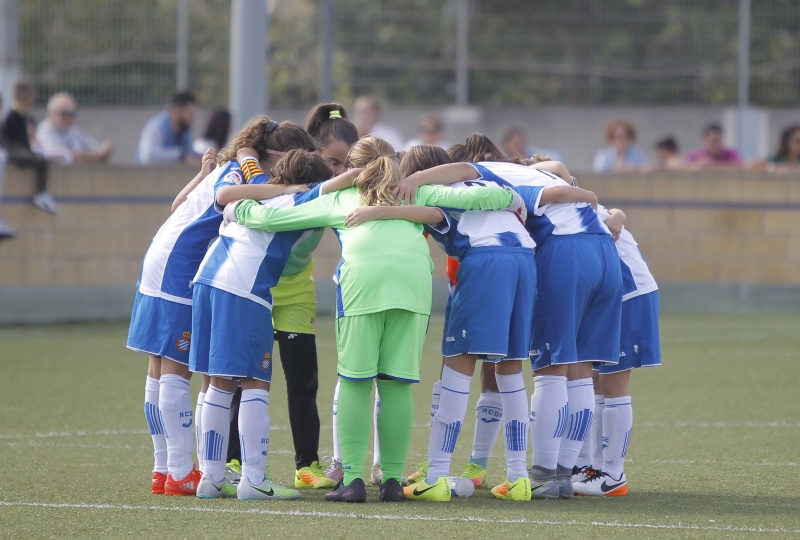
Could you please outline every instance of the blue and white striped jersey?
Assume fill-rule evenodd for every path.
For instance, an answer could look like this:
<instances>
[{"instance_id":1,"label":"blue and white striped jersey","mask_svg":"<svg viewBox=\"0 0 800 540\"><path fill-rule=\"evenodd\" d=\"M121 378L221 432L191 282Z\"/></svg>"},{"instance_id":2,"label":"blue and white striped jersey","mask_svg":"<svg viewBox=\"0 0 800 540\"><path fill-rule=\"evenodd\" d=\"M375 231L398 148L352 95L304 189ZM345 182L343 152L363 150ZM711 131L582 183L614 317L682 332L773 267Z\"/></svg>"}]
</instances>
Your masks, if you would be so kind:
<instances>
[{"instance_id":1,"label":"blue and white striped jersey","mask_svg":"<svg viewBox=\"0 0 800 540\"><path fill-rule=\"evenodd\" d=\"M628 230L623 227L619 238L616 242L616 246L621 262L621 268L623 283L623 302L632 298L658 290L658 286L648 267L646 262L639 249L637 242ZM599 218L604 222L611 216L605 206L599 205L597 213Z\"/></svg>"},{"instance_id":2,"label":"blue and white striped jersey","mask_svg":"<svg viewBox=\"0 0 800 540\"><path fill-rule=\"evenodd\" d=\"M442 208L445 212L449 227L443 232L432 226L425 228L448 255L461 260L471 248L486 247L502 247L534 249L536 244L518 219L512 212L505 210L480 211L476 210L466 211L446 208ZM501 184L491 179L483 179L455 183L450 185L451 188L460 189L476 186L487 186L502 189L507 183Z\"/></svg>"},{"instance_id":3,"label":"blue and white striped jersey","mask_svg":"<svg viewBox=\"0 0 800 540\"><path fill-rule=\"evenodd\" d=\"M610 234L607 228L598 218L596 212L589 203L580 202L560 203L556 202L540 205L542 191L548 187L567 185L562 179L548 172L517 164L500 162L480 162L473 165L480 174L483 179L491 179L502 185L506 183L514 187L525 201L529 212L526 228L534 239L537 245L541 245L550 235L599 234Z\"/></svg>"},{"instance_id":4,"label":"blue and white striped jersey","mask_svg":"<svg viewBox=\"0 0 800 540\"><path fill-rule=\"evenodd\" d=\"M201 263L194 281L208 285L247 299L272 309L272 297L270 291L278 282L294 246L312 235L314 231L291 231L275 233L256 229L251 229L237 223L230 223L221 227L219 238L212 244ZM264 205L277 208L290 208L319 197L322 184L317 184L314 188L302 193L283 195L262 201Z\"/></svg>"},{"instance_id":5,"label":"blue and white striped jersey","mask_svg":"<svg viewBox=\"0 0 800 540\"><path fill-rule=\"evenodd\" d=\"M192 305L192 293L190 284L209 245L218 235L222 220L221 209L215 204L215 192L223 186L242 184L244 180L237 161L231 161L213 171L188 195L186 199L165 222L157 232L143 260L138 289L143 294L164 299L183 304Z\"/></svg>"}]
</instances>

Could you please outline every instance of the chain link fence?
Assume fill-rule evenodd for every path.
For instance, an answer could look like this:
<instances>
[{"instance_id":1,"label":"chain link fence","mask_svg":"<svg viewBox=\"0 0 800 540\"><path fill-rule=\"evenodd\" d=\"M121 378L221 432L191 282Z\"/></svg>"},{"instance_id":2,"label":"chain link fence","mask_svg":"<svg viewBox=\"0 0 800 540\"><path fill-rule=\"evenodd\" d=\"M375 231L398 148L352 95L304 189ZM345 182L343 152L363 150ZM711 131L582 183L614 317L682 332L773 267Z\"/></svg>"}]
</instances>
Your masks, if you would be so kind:
<instances>
[{"instance_id":1,"label":"chain link fence","mask_svg":"<svg viewBox=\"0 0 800 540\"><path fill-rule=\"evenodd\" d=\"M483 106L582 105L729 105L737 102L738 0L672 0L668 2L629 0L468 0L468 92L470 104ZM316 101L320 70L320 23L333 25L333 98L346 102L361 93L374 93L393 105L439 105L455 103L456 15L459 0L335 0L332 19L319 21L319 0L269 1L270 100L273 107L305 107ZM71 0L67 1L27 0L20 2L20 53L23 71L37 85L41 101L57 90L69 90L84 105L147 105L163 103L176 88L178 0ZM800 79L800 2L793 0L759 0L752 2L750 102L760 106L796 106ZM230 2L223 0L190 0L189 4L189 85L204 106L227 105Z\"/></svg>"}]
</instances>

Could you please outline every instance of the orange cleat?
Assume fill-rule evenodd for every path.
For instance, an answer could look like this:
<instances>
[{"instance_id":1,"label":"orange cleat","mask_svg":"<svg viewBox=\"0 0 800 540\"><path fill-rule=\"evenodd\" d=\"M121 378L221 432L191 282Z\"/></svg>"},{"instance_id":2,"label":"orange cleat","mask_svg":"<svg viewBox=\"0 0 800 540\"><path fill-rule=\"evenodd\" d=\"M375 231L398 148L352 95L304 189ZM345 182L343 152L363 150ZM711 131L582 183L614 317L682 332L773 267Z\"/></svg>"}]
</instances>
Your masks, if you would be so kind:
<instances>
[{"instance_id":1,"label":"orange cleat","mask_svg":"<svg viewBox=\"0 0 800 540\"><path fill-rule=\"evenodd\" d=\"M151 494L165 494L165 489L166 475L157 472L153 472L151 487Z\"/></svg>"},{"instance_id":2,"label":"orange cleat","mask_svg":"<svg viewBox=\"0 0 800 540\"><path fill-rule=\"evenodd\" d=\"M168 496L195 496L197 487L201 479L201 473L194 466L192 470L185 478L176 481L170 474L167 475L164 487L164 494Z\"/></svg>"}]
</instances>

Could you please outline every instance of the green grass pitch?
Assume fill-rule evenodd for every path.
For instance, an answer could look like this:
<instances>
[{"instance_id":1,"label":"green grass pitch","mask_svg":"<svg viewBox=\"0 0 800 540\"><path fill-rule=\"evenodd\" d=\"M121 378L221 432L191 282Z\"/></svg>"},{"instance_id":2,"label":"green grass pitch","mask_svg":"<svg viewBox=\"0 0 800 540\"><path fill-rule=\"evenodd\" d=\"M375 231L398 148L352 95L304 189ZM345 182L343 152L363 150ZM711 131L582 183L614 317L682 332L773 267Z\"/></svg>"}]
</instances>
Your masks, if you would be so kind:
<instances>
[{"instance_id":1,"label":"green grass pitch","mask_svg":"<svg viewBox=\"0 0 800 540\"><path fill-rule=\"evenodd\" d=\"M253 538L257 537L318 538L419 537L462 538L527 537L550 538L710 538L797 537L800 531L800 316L731 316L675 315L662 317L663 367L636 371L632 379L635 424L626 468L632 492L625 498L514 503L494 500L486 489L467 499L454 499L450 504L422 503L381 504L375 488L369 488L367 505L326 504L321 491L305 491L300 502L248 502L155 496L148 494L152 449L142 410L146 357L124 349L127 326L120 324L0 328L0 365L2 369L0 413L0 537ZM422 384L414 386L416 428L406 469L409 474L426 455L428 432L430 389L440 367L437 336L441 335L442 319L434 317L425 351ZM275 480L290 485L294 472L282 371L277 361L270 405L272 427L269 460ZM331 454L330 406L335 379L335 352L331 319L318 320L320 368L321 455ZM469 412L456 453L453 473L467 461L475 417ZM490 463L489 484L499 483L504 471L502 446L498 444ZM192 382L193 397L200 384Z\"/></svg>"}]
</instances>

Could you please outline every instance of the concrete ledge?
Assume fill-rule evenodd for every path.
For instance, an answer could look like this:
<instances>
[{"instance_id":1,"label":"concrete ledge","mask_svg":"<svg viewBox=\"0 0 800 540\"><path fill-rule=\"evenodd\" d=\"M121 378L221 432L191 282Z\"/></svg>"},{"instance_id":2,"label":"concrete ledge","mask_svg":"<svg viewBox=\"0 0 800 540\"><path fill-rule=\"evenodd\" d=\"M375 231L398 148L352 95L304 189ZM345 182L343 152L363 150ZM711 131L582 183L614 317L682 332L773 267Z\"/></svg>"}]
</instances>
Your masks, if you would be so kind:
<instances>
[{"instance_id":1,"label":"concrete ledge","mask_svg":"<svg viewBox=\"0 0 800 540\"><path fill-rule=\"evenodd\" d=\"M0 325L17 325L99 321L125 321L129 319L135 293L134 286L105 285L94 286L0 287ZM800 286L676 283L661 285L661 306L664 313L800 313ZM334 313L336 289L334 283L317 281L318 315L330 315ZM433 313L443 313L447 298L448 289L446 280L435 280L433 291Z\"/></svg>"}]
</instances>

